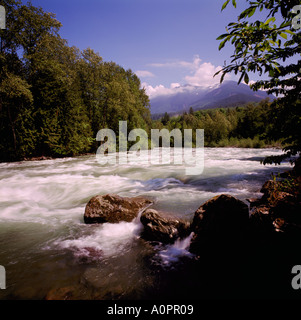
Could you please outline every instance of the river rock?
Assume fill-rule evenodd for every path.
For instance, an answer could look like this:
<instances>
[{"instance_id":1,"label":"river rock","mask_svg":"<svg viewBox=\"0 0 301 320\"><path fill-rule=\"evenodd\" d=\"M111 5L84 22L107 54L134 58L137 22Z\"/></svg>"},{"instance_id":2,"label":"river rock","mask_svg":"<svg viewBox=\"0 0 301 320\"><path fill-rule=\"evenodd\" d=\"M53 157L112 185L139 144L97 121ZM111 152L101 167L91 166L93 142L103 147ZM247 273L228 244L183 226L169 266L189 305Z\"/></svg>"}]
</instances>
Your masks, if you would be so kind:
<instances>
[{"instance_id":1,"label":"river rock","mask_svg":"<svg viewBox=\"0 0 301 320\"><path fill-rule=\"evenodd\" d=\"M190 249L191 252L198 253L202 251L205 246L211 245L224 247L230 243L239 243L248 226L249 214L248 205L241 201L230 195L222 194L209 200L199 207L199 208L195 213L192 224L191 229L194 234L191 244Z\"/></svg>"},{"instance_id":2,"label":"river rock","mask_svg":"<svg viewBox=\"0 0 301 320\"><path fill-rule=\"evenodd\" d=\"M176 239L180 238L184 238L190 234L190 223L174 217L168 216L157 211L153 209L146 209L142 214L140 220L144 227L144 229L141 235L142 238L149 241L158 241L166 244L175 242Z\"/></svg>"},{"instance_id":3,"label":"river rock","mask_svg":"<svg viewBox=\"0 0 301 320\"><path fill-rule=\"evenodd\" d=\"M275 239L275 231L294 235L296 230L300 230L301 220L300 214L301 210L301 203L298 194L298 190L294 190L294 194L282 191L285 186L286 180L281 181L268 180L264 184L260 191L264 194L259 200L258 204L251 208L250 224L251 230L256 237L260 236L265 239Z\"/></svg>"},{"instance_id":4,"label":"river rock","mask_svg":"<svg viewBox=\"0 0 301 320\"><path fill-rule=\"evenodd\" d=\"M271 237L275 230L274 226L273 225L273 221L271 218L270 206L267 204L261 204L252 208L250 217L249 222L249 227L251 234L252 238L254 238L254 242L256 240L260 242L259 239L263 237L267 238Z\"/></svg>"},{"instance_id":5,"label":"river rock","mask_svg":"<svg viewBox=\"0 0 301 320\"><path fill-rule=\"evenodd\" d=\"M269 180L265 182L260 191L263 195L261 199L260 198L261 203L272 200L277 192L278 187L279 189L279 184L277 181L271 180Z\"/></svg>"},{"instance_id":6,"label":"river rock","mask_svg":"<svg viewBox=\"0 0 301 320\"><path fill-rule=\"evenodd\" d=\"M73 300L74 298L74 293L76 292L76 288L71 286L70 287L66 287L51 289L47 294L45 298L45 300Z\"/></svg>"},{"instance_id":7,"label":"river rock","mask_svg":"<svg viewBox=\"0 0 301 320\"><path fill-rule=\"evenodd\" d=\"M84 216L84 220L86 224L101 223L117 223L123 221L130 222L137 217L140 212L152 203L150 200L142 197L135 197L131 198L127 197L121 197L117 195L113 194L108 194L106 195L99 195L94 197L90 200L86 206Z\"/></svg>"}]
</instances>

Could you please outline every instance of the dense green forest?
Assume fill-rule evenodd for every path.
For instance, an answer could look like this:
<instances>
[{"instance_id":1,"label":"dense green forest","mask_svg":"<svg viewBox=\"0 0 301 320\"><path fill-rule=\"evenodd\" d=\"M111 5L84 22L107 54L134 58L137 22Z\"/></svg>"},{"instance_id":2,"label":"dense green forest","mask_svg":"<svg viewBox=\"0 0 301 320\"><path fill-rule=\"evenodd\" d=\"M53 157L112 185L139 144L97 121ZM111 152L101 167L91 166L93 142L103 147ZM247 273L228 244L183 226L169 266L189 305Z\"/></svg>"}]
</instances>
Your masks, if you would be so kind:
<instances>
[{"instance_id":1,"label":"dense green forest","mask_svg":"<svg viewBox=\"0 0 301 320\"><path fill-rule=\"evenodd\" d=\"M153 122L153 128L161 129L165 128L171 131L177 128L181 130L183 135L184 129L193 129L193 132L200 128L204 129L205 138L204 141L206 147L234 147L251 148L278 147L282 147L282 140L281 129L283 126L282 122L275 115L275 105L267 99L257 104L250 103L246 106L231 108L224 108L204 110L194 112L191 107L189 113L185 112L179 116L171 117L166 113L162 118Z\"/></svg>"},{"instance_id":2,"label":"dense green forest","mask_svg":"<svg viewBox=\"0 0 301 320\"><path fill-rule=\"evenodd\" d=\"M117 131L119 120L128 121L129 130L136 127L147 129L150 125L149 98L140 87L140 79L130 70L125 70L114 62L105 62L100 55L89 48L83 51L75 47L70 47L66 41L60 37L59 32L61 25L55 18L54 14L48 13L30 4L22 5L20 1L6 0L0 2L6 9L6 30L1 30L0 75L0 160L5 161L37 156L70 156L96 150L95 136L100 128L110 128Z\"/></svg>"},{"instance_id":3,"label":"dense green forest","mask_svg":"<svg viewBox=\"0 0 301 320\"><path fill-rule=\"evenodd\" d=\"M128 130L135 128L143 128L149 134L151 129L194 129L205 129L205 146L214 147L232 146L237 147L253 147L280 146L285 147L288 155L299 153L301 142L300 85L298 75L294 75L291 79L279 80L280 76L286 76L300 67L300 61L285 68L277 65L272 69L273 61L259 59L258 66L264 65L272 80L266 83L259 82L254 89L259 89L260 85L271 93L281 94L285 96L272 102L265 100L258 104L228 109L216 109L185 113L176 117L170 117L167 113L160 120L151 120L149 108L149 99L141 85L139 78L130 70L126 70L114 62L105 62L100 55L89 48L82 51L68 44L59 34L61 24L56 19L54 14L45 12L29 3L25 6L19 0L1 0L0 4L6 8L6 30L0 30L1 43L0 60L0 161L9 161L42 156L60 157L78 155L90 152L96 152L98 145L96 138L97 132L103 128L110 128L117 133L119 121L128 121ZM238 65L223 67L223 75L229 72L242 72L244 79L248 82L247 70L253 70L254 61L245 61L239 70ZM227 42L232 37L243 37L235 28L235 33L229 33L217 38ZM300 50L298 45L294 52L276 51L275 59L286 55L291 56ZM294 36L291 45L300 43L300 33ZM259 33L268 28L258 23ZM235 42L238 52L239 56L241 48L239 42ZM248 27L240 24L237 28L243 30ZM252 34L257 32L254 28L246 31ZM255 51L261 50L258 43ZM274 30L267 29L268 34Z\"/></svg>"}]
</instances>

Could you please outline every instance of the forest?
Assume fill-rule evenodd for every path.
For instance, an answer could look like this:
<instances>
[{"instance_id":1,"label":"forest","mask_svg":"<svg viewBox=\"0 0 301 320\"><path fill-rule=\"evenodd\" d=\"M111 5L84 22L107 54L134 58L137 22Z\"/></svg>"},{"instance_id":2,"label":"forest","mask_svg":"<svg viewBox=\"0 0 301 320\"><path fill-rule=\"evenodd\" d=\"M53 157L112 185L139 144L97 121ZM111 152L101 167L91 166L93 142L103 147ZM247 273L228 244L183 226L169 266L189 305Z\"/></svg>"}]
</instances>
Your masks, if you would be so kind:
<instances>
[{"instance_id":1,"label":"forest","mask_svg":"<svg viewBox=\"0 0 301 320\"><path fill-rule=\"evenodd\" d=\"M31 4L22 5L20 1L10 0L0 1L6 9L6 17L7 25L5 30L1 30L0 75L0 161L9 161L42 156L60 157L78 155L96 150L96 133L102 128L118 129L118 120L128 121L129 130L136 127L147 129L151 124L148 98L141 86L139 78L130 70L126 70L114 62L105 62L100 55L89 48L82 51L75 47L68 45L67 41L60 37L59 32L61 25L56 19L54 14L47 13Z\"/></svg>"},{"instance_id":2,"label":"forest","mask_svg":"<svg viewBox=\"0 0 301 320\"><path fill-rule=\"evenodd\" d=\"M183 135L183 129L193 129L193 133L200 128L204 129L204 142L206 147L229 147L252 148L279 147L283 146L283 140L281 134L281 129L282 123L275 115L275 106L267 99L257 104L250 103L249 105L233 108L219 108L206 110L194 111L191 107L188 113L186 112L179 116L171 117L166 113L162 118L153 122L153 127L159 129L167 128L170 131L177 128L181 130Z\"/></svg>"},{"instance_id":3,"label":"forest","mask_svg":"<svg viewBox=\"0 0 301 320\"><path fill-rule=\"evenodd\" d=\"M247 147L256 148L276 146L285 148L289 155L298 153L300 149L300 88L298 76L283 80L277 79L291 73L292 66L284 67L278 66L272 61L259 59L257 70L263 64L272 79L268 83L257 82L253 87L256 91L260 86L284 97L273 101L265 100L259 103L228 109L217 109L186 112L176 117L170 117L167 113L160 120L152 120L149 108L150 101L137 75L114 62L103 61L101 55L89 47L82 51L62 39L59 33L61 24L52 13L48 13L30 3L24 5L18 0L2 0L0 4L6 8L6 30L0 30L1 43L0 60L0 161L13 161L43 156L54 157L72 156L96 152L99 142L95 141L99 129L108 128L118 132L119 121L128 121L128 131L138 127L150 133L150 129L194 129L205 129L205 147ZM242 70L244 81L248 82L247 70L253 71L255 61L249 62L244 52L245 60L242 65L226 66L221 72L225 73ZM222 42L228 41L234 36L238 47L235 57L240 55L241 46L236 38L244 35L235 31L247 27L230 24L235 32L220 36L218 40L225 38ZM255 51L268 49L272 52L267 43L260 49L258 41ZM292 46L299 42L299 34L295 34L296 41L290 40ZM248 27L247 33L252 34L257 31ZM259 29L267 27L257 23ZM296 52L288 52L287 56L292 56ZM284 59L287 49L281 54ZM299 68L300 61L293 68Z\"/></svg>"}]
</instances>

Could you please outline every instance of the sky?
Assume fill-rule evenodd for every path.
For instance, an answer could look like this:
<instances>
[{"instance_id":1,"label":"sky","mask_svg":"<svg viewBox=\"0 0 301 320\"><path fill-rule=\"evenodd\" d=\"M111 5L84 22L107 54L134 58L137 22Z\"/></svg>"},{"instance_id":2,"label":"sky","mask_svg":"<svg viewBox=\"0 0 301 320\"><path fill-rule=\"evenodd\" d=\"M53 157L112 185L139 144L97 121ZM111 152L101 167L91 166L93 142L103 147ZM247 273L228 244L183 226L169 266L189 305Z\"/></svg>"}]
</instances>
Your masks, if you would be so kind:
<instances>
[{"instance_id":1,"label":"sky","mask_svg":"<svg viewBox=\"0 0 301 320\"><path fill-rule=\"evenodd\" d=\"M193 85L210 86L220 82L218 77L213 78L213 74L223 66L225 61L229 61L234 49L229 43L221 51L217 50L220 42L215 38L224 33L228 23L236 21L238 15L245 8L245 1L239 1L236 10L231 4L221 13L221 7L225 0L84 0L31 0L34 6L42 7L45 11L55 13L57 19L63 24L59 34L71 45L83 50L89 47L100 54L104 61L113 61L126 69L130 69L138 75L151 98L157 95L172 93L173 89L180 85ZM227 79L235 79L232 75Z\"/></svg>"}]
</instances>

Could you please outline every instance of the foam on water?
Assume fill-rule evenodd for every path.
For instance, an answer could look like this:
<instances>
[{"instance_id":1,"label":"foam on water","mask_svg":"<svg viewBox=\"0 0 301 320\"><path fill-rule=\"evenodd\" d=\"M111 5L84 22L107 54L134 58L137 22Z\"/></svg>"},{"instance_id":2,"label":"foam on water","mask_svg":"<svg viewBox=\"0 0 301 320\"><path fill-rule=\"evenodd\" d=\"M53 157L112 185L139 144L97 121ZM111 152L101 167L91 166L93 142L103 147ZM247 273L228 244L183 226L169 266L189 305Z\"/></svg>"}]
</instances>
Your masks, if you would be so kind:
<instances>
[{"instance_id":1,"label":"foam on water","mask_svg":"<svg viewBox=\"0 0 301 320\"><path fill-rule=\"evenodd\" d=\"M91 251L91 247L96 252L101 252L101 255L107 256L115 256L125 251L130 249L130 245L134 238L138 238L142 227L142 225L136 221L128 223L129 222L122 222L115 224L107 223L96 227L89 235L85 235L75 239L64 239L66 240L59 239L53 243L63 249L69 249L74 251L77 256L86 255L87 251Z\"/></svg>"},{"instance_id":2,"label":"foam on water","mask_svg":"<svg viewBox=\"0 0 301 320\"><path fill-rule=\"evenodd\" d=\"M194 254L192 254L188 251L193 234L191 233L189 236L183 239L178 239L174 244L165 246L164 248L160 250L157 256L158 256L161 262L165 267L169 267L173 264L179 261L180 258L184 256L192 258Z\"/></svg>"},{"instance_id":3,"label":"foam on water","mask_svg":"<svg viewBox=\"0 0 301 320\"><path fill-rule=\"evenodd\" d=\"M220 193L229 193L245 201L246 198L258 196L261 185L268 178L272 172L276 173L289 167L287 163L278 167L260 165L258 158L273 154L280 154L281 150L243 149L220 149L210 148L205 150L205 171L199 176L185 176L185 165L162 164L153 165L149 162L147 151L141 153L141 158L131 165L117 166L102 166L97 163L95 156L39 161L11 163L0 163L0 264L8 266L8 273L14 285L4 294L13 294L17 288L26 293L29 287L39 293L46 274L61 275L61 279L68 278L70 272L61 271L69 267L73 270L71 282L80 282L82 269L70 259L70 255L76 257L93 257L98 261L106 260L100 267L104 275L114 273L115 280L118 284L118 277L122 277L123 283L139 279L149 266L145 266L142 251L147 249L145 243L138 241L142 226L138 219L129 223L109 224L90 226L84 224L83 217L85 206L91 197L100 194L114 193L123 196L147 196L154 200L153 208L171 213L181 218L192 219L194 212L203 202ZM188 248L190 237L169 246L161 246L157 251L157 261L164 266L173 266L183 256L189 256ZM181 157L176 151L173 157ZM38 296L34 292L29 298ZM34 283L29 279L35 279Z\"/></svg>"}]
</instances>

